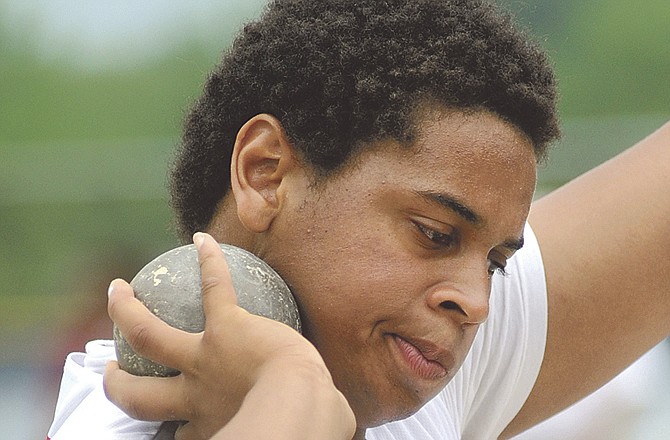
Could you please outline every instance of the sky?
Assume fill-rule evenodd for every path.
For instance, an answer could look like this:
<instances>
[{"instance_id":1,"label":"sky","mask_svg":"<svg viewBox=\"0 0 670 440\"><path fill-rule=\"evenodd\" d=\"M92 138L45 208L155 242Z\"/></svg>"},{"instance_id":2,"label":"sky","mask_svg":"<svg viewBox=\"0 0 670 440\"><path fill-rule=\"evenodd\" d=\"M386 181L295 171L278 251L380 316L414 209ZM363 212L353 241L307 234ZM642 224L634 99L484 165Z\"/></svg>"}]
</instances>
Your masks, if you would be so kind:
<instances>
[{"instance_id":1,"label":"sky","mask_svg":"<svg viewBox=\"0 0 670 440\"><path fill-rule=\"evenodd\" d=\"M193 0L176 2L163 0L114 0L110 1L92 0L0 0L0 26L3 43L24 50L34 51L40 58L56 62L66 58L74 67L86 70L98 70L121 69L159 57L175 45L188 40L193 41L214 42L229 38L243 22L259 13L263 4L261 0Z\"/></svg>"}]
</instances>

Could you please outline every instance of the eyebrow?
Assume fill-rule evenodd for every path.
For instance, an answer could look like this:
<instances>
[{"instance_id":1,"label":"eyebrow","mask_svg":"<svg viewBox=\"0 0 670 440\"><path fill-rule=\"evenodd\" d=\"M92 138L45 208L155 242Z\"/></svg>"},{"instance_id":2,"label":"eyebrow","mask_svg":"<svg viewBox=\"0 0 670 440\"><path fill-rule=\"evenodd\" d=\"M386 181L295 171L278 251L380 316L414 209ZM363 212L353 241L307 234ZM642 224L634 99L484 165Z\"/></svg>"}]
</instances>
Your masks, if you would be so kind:
<instances>
[{"instance_id":1,"label":"eyebrow","mask_svg":"<svg viewBox=\"0 0 670 440\"><path fill-rule=\"evenodd\" d=\"M440 193L429 191L418 191L417 194L430 202L438 204L454 212L468 222L474 225L478 225L482 223L481 217L471 209L469 208L455 197L445 193Z\"/></svg>"},{"instance_id":2,"label":"eyebrow","mask_svg":"<svg viewBox=\"0 0 670 440\"><path fill-rule=\"evenodd\" d=\"M455 197L449 194L429 191L417 191L418 195L432 203L436 203L454 212L468 222L476 226L480 225L482 222L482 217ZM524 238L523 236L517 239L510 239L505 241L502 246L513 251L516 251L522 248L524 244Z\"/></svg>"}]
</instances>

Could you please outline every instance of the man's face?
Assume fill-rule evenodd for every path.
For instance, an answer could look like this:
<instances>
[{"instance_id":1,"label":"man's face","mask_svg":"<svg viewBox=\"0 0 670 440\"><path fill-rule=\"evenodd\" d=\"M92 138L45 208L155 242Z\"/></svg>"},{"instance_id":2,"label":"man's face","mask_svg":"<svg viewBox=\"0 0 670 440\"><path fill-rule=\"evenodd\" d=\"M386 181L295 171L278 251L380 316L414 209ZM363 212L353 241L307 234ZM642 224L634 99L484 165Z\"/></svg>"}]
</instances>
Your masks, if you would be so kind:
<instances>
[{"instance_id":1,"label":"man's face","mask_svg":"<svg viewBox=\"0 0 670 440\"><path fill-rule=\"evenodd\" d=\"M284 277L298 299L306 337L313 342L322 355L339 389L346 395L361 428L408 416L443 388L456 373L471 346L479 324L487 318L491 271L512 255L521 238L535 186L535 157L530 143L518 131L491 114L454 112L430 119L423 124L415 148L407 149L390 143L363 154L351 167L314 189L307 180L287 184L285 205L256 251Z\"/></svg>"}]
</instances>

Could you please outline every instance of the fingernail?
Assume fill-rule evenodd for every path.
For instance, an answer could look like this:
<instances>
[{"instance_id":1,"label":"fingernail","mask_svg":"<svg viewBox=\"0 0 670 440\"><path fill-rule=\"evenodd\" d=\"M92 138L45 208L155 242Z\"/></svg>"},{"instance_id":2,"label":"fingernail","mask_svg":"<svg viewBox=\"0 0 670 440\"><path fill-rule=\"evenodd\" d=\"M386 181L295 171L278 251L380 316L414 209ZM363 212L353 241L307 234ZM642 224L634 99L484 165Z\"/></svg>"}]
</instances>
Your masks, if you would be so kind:
<instances>
[{"instance_id":1,"label":"fingernail","mask_svg":"<svg viewBox=\"0 0 670 440\"><path fill-rule=\"evenodd\" d=\"M113 293L115 286L115 281L117 280L113 280L110 284L108 290L108 297L110 297Z\"/></svg>"},{"instance_id":2,"label":"fingernail","mask_svg":"<svg viewBox=\"0 0 670 440\"><path fill-rule=\"evenodd\" d=\"M195 245L198 250L200 249L205 239L205 234L201 232L196 232L193 236L193 241Z\"/></svg>"}]
</instances>

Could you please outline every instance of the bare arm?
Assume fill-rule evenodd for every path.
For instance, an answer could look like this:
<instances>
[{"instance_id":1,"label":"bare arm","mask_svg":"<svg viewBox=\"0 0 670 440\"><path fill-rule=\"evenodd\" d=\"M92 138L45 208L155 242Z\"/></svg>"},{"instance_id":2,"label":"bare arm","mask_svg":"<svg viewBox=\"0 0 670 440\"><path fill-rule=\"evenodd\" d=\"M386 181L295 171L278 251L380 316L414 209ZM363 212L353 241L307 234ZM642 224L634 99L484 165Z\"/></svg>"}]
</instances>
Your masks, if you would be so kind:
<instances>
[{"instance_id":1,"label":"bare arm","mask_svg":"<svg viewBox=\"0 0 670 440\"><path fill-rule=\"evenodd\" d=\"M530 222L539 239L547 275L549 310L548 336L546 352L538 380L523 408L504 433L505 438L533 426L597 389L670 333L670 123L666 123L662 128L632 148L535 203L531 211Z\"/></svg>"}]
</instances>

